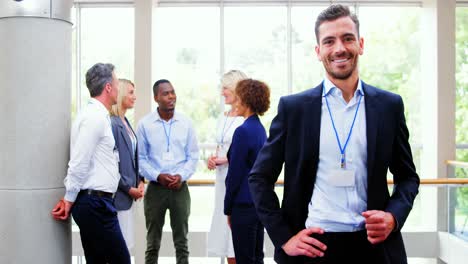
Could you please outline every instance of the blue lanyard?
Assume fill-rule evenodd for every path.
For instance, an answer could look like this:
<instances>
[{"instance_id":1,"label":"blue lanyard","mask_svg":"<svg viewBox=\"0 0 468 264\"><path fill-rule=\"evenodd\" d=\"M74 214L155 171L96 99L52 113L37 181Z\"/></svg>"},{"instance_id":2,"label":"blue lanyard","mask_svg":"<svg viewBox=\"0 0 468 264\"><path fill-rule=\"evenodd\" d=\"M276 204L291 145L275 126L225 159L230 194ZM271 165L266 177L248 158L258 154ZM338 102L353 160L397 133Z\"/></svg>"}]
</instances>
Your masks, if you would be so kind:
<instances>
[{"instance_id":1,"label":"blue lanyard","mask_svg":"<svg viewBox=\"0 0 468 264\"><path fill-rule=\"evenodd\" d=\"M332 115L331 111L327 97L327 95L324 95L326 103L330 117L335 134L340 150L341 156L341 168L345 168L345 151L347 147L355 122L360 105L362 97L362 95L360 95L360 96L356 110L350 130L343 148L342 146L337 132L337 131Z\"/></svg>"},{"instance_id":2,"label":"blue lanyard","mask_svg":"<svg viewBox=\"0 0 468 264\"><path fill-rule=\"evenodd\" d=\"M230 127L231 127L235 120L235 116L232 120L226 130L225 130L228 117L229 117L230 111L229 111L225 118L225 119L223 127L221 134L221 144L222 146L224 142L224 138L227 133L228 132Z\"/></svg>"},{"instance_id":3,"label":"blue lanyard","mask_svg":"<svg viewBox=\"0 0 468 264\"><path fill-rule=\"evenodd\" d=\"M170 140L171 131L173 120L173 118L170 123L169 130L169 134L166 130L165 123L163 120L162 122L166 138L167 142L167 152L169 152Z\"/></svg>"}]
</instances>

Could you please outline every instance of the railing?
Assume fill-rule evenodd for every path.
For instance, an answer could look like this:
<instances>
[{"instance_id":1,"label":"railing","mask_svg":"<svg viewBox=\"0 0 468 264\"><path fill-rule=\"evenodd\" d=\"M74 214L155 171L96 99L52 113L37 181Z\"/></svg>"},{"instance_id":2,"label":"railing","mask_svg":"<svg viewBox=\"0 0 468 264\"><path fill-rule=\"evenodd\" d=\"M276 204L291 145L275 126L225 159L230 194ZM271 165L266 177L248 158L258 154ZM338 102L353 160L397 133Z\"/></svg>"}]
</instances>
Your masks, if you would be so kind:
<instances>
[{"instance_id":1,"label":"railing","mask_svg":"<svg viewBox=\"0 0 468 264\"><path fill-rule=\"evenodd\" d=\"M446 164L450 166L454 166L462 168L468 168L468 162L458 161L448 160L447 159Z\"/></svg>"},{"instance_id":2,"label":"railing","mask_svg":"<svg viewBox=\"0 0 468 264\"><path fill-rule=\"evenodd\" d=\"M421 185L467 185L468 183L468 178L438 178L436 179L421 179L420 182ZM188 184L191 186L213 186L214 184L214 180L210 179L196 179L192 180L188 180ZM275 185L284 185L284 181L282 180L278 180ZM390 185L394 184L393 180L388 178L387 183Z\"/></svg>"},{"instance_id":3,"label":"railing","mask_svg":"<svg viewBox=\"0 0 468 264\"><path fill-rule=\"evenodd\" d=\"M468 219L468 187L464 187L464 186L468 180L467 173L468 169L468 162L454 161L447 161L447 174L450 181L454 182L454 185L458 184L457 188L449 188L447 195L447 207L448 219L447 228L448 232L464 239L468 242L468 231L467 227ZM459 178L461 177L467 177L467 178Z\"/></svg>"},{"instance_id":4,"label":"railing","mask_svg":"<svg viewBox=\"0 0 468 264\"><path fill-rule=\"evenodd\" d=\"M459 204L454 202L458 200L460 191L468 188L468 178L455 178L455 168L464 170L468 169L468 162L447 161L447 178L427 179L421 179L421 191L418 197L413 210L406 224L403 233L409 257L426 258L445 258L439 253L442 248L454 251L456 247L452 245L454 237L464 247L468 247L468 211L461 210ZM205 258L206 228L209 225L214 194L214 179L192 179L187 182L191 188L192 204L193 205L191 219L197 221L203 221L203 228L198 228L190 223L191 230L189 234L189 245L191 257L195 257L193 263L219 263L220 259ZM137 202L137 209L137 233L136 239L140 245L133 249L136 263L140 262L143 257L145 248L145 228L142 202ZM160 263L174 263L174 254L169 227L165 227L160 255L166 259ZM448 216L448 228L444 230L438 230L437 225L427 224L428 220L436 222L433 218L441 212ZM79 240L79 234L74 231L73 240L73 255L79 258L83 254ZM440 203L439 207L433 207L437 194L436 190L447 191L448 201ZM269 258L264 263L273 263L271 259L273 252L273 248L267 236L265 236L265 256ZM283 180L277 180L278 196L282 195ZM425 241L431 246L421 249L420 241ZM203 211L198 210L195 206L203 206ZM393 180L389 179L388 184L393 186ZM440 232L448 229L448 233ZM459 238L466 239L463 243Z\"/></svg>"}]
</instances>

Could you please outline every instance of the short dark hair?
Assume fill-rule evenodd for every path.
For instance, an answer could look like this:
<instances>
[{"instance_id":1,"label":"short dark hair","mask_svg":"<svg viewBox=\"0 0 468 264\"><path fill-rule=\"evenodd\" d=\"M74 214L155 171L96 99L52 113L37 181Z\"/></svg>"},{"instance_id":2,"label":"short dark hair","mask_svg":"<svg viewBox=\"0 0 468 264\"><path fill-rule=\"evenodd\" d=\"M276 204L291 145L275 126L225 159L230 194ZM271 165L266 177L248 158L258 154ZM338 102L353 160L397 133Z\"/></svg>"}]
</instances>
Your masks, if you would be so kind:
<instances>
[{"instance_id":1,"label":"short dark hair","mask_svg":"<svg viewBox=\"0 0 468 264\"><path fill-rule=\"evenodd\" d=\"M86 84L90 93L90 97L95 97L101 95L105 85L112 82L113 76L112 74L114 70L115 66L109 63L96 63L87 71L86 76Z\"/></svg>"},{"instance_id":2,"label":"short dark hair","mask_svg":"<svg viewBox=\"0 0 468 264\"><path fill-rule=\"evenodd\" d=\"M158 94L159 89L159 85L165 83L169 83L170 85L170 81L169 81L166 79L161 79L157 81L156 81L153 86L153 92L154 96L157 96Z\"/></svg>"},{"instance_id":3,"label":"short dark hair","mask_svg":"<svg viewBox=\"0 0 468 264\"><path fill-rule=\"evenodd\" d=\"M355 24L357 30L358 36L359 38L359 21L356 15L356 14L350 12L349 8L340 4L333 4L335 5L331 5L319 14L315 23L315 30L316 40L319 45L319 28L322 23L326 21L333 21L339 18L344 17L350 17L351 19Z\"/></svg>"},{"instance_id":4,"label":"short dark hair","mask_svg":"<svg viewBox=\"0 0 468 264\"><path fill-rule=\"evenodd\" d=\"M261 81L256 80L252 79L246 79L238 82L235 91L236 94L239 98L242 104L250 108L252 112L259 115L263 115L269 108L270 104L270 89L267 84Z\"/></svg>"}]
</instances>

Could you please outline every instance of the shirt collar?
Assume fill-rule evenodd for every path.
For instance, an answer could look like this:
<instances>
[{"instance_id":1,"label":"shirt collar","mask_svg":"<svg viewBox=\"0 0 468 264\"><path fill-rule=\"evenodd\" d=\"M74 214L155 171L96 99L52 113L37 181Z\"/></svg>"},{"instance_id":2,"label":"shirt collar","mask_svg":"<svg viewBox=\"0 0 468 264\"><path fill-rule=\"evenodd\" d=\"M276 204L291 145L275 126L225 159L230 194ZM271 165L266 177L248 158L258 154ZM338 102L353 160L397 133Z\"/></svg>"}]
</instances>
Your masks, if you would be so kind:
<instances>
[{"instance_id":1,"label":"shirt collar","mask_svg":"<svg viewBox=\"0 0 468 264\"><path fill-rule=\"evenodd\" d=\"M326 77L325 76L323 83L323 96L329 95L329 94L334 92L334 90L338 88L335 84L334 84ZM364 95L363 89L362 87L362 83L360 79L358 79L357 89L356 90L354 96L356 96L356 94Z\"/></svg>"},{"instance_id":2,"label":"shirt collar","mask_svg":"<svg viewBox=\"0 0 468 264\"><path fill-rule=\"evenodd\" d=\"M98 100L94 98L91 98L89 102L91 104L96 105L99 111L106 114L107 115L109 115L109 110L105 107L103 103Z\"/></svg>"},{"instance_id":3,"label":"shirt collar","mask_svg":"<svg viewBox=\"0 0 468 264\"><path fill-rule=\"evenodd\" d=\"M166 120L162 119L157 109L154 112L153 116L152 114L153 120L154 122L159 121L163 122L167 122ZM174 110L174 114L171 120L173 121L171 122L175 121L178 121L180 117L178 113L175 111Z\"/></svg>"}]
</instances>

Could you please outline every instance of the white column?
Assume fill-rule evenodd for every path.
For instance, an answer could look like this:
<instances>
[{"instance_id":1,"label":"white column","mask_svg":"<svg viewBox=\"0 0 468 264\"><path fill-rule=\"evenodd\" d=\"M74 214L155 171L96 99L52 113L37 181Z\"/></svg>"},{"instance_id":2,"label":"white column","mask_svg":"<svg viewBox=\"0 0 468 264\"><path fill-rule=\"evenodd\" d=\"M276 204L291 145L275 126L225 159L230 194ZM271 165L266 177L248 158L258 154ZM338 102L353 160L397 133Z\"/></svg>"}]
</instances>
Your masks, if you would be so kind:
<instances>
[{"instance_id":1,"label":"white column","mask_svg":"<svg viewBox=\"0 0 468 264\"><path fill-rule=\"evenodd\" d=\"M145 115L151 111L151 103L153 100L152 83L152 26L153 4L153 0L139 0L134 2L135 8L135 81L137 100L135 107L135 119L136 123ZM146 229L143 206L143 202L137 202L136 207L135 246L134 251L135 263L144 263L145 252L146 248Z\"/></svg>"},{"instance_id":2,"label":"white column","mask_svg":"<svg viewBox=\"0 0 468 264\"><path fill-rule=\"evenodd\" d=\"M447 166L445 161L455 159L455 12L456 0L424 0L423 4L422 33L422 51L421 56L423 100L422 110L423 126L423 146L421 170L422 177L433 177L440 178L447 177ZM427 221L434 221L433 225L440 231L447 231L447 188L432 190L421 188L422 192L433 192L436 198L422 202L428 210L437 212L436 216L427 217Z\"/></svg>"},{"instance_id":3,"label":"white column","mask_svg":"<svg viewBox=\"0 0 468 264\"><path fill-rule=\"evenodd\" d=\"M0 4L0 110L2 114L0 134L0 203L1 212L0 237L0 263L71 263L71 231L70 222L57 222L50 216L51 209L64 193L63 181L66 171L69 154L71 83L71 37L72 27L70 17L71 0L40 0L19 2L2 0Z\"/></svg>"},{"instance_id":4,"label":"white column","mask_svg":"<svg viewBox=\"0 0 468 264\"><path fill-rule=\"evenodd\" d=\"M153 4L153 0L139 0L134 2L135 10L135 68L134 74L137 97L137 102L135 106L135 120L137 123L139 119L151 111L151 103L153 99L152 87L153 83L152 78L152 26Z\"/></svg>"}]
</instances>

